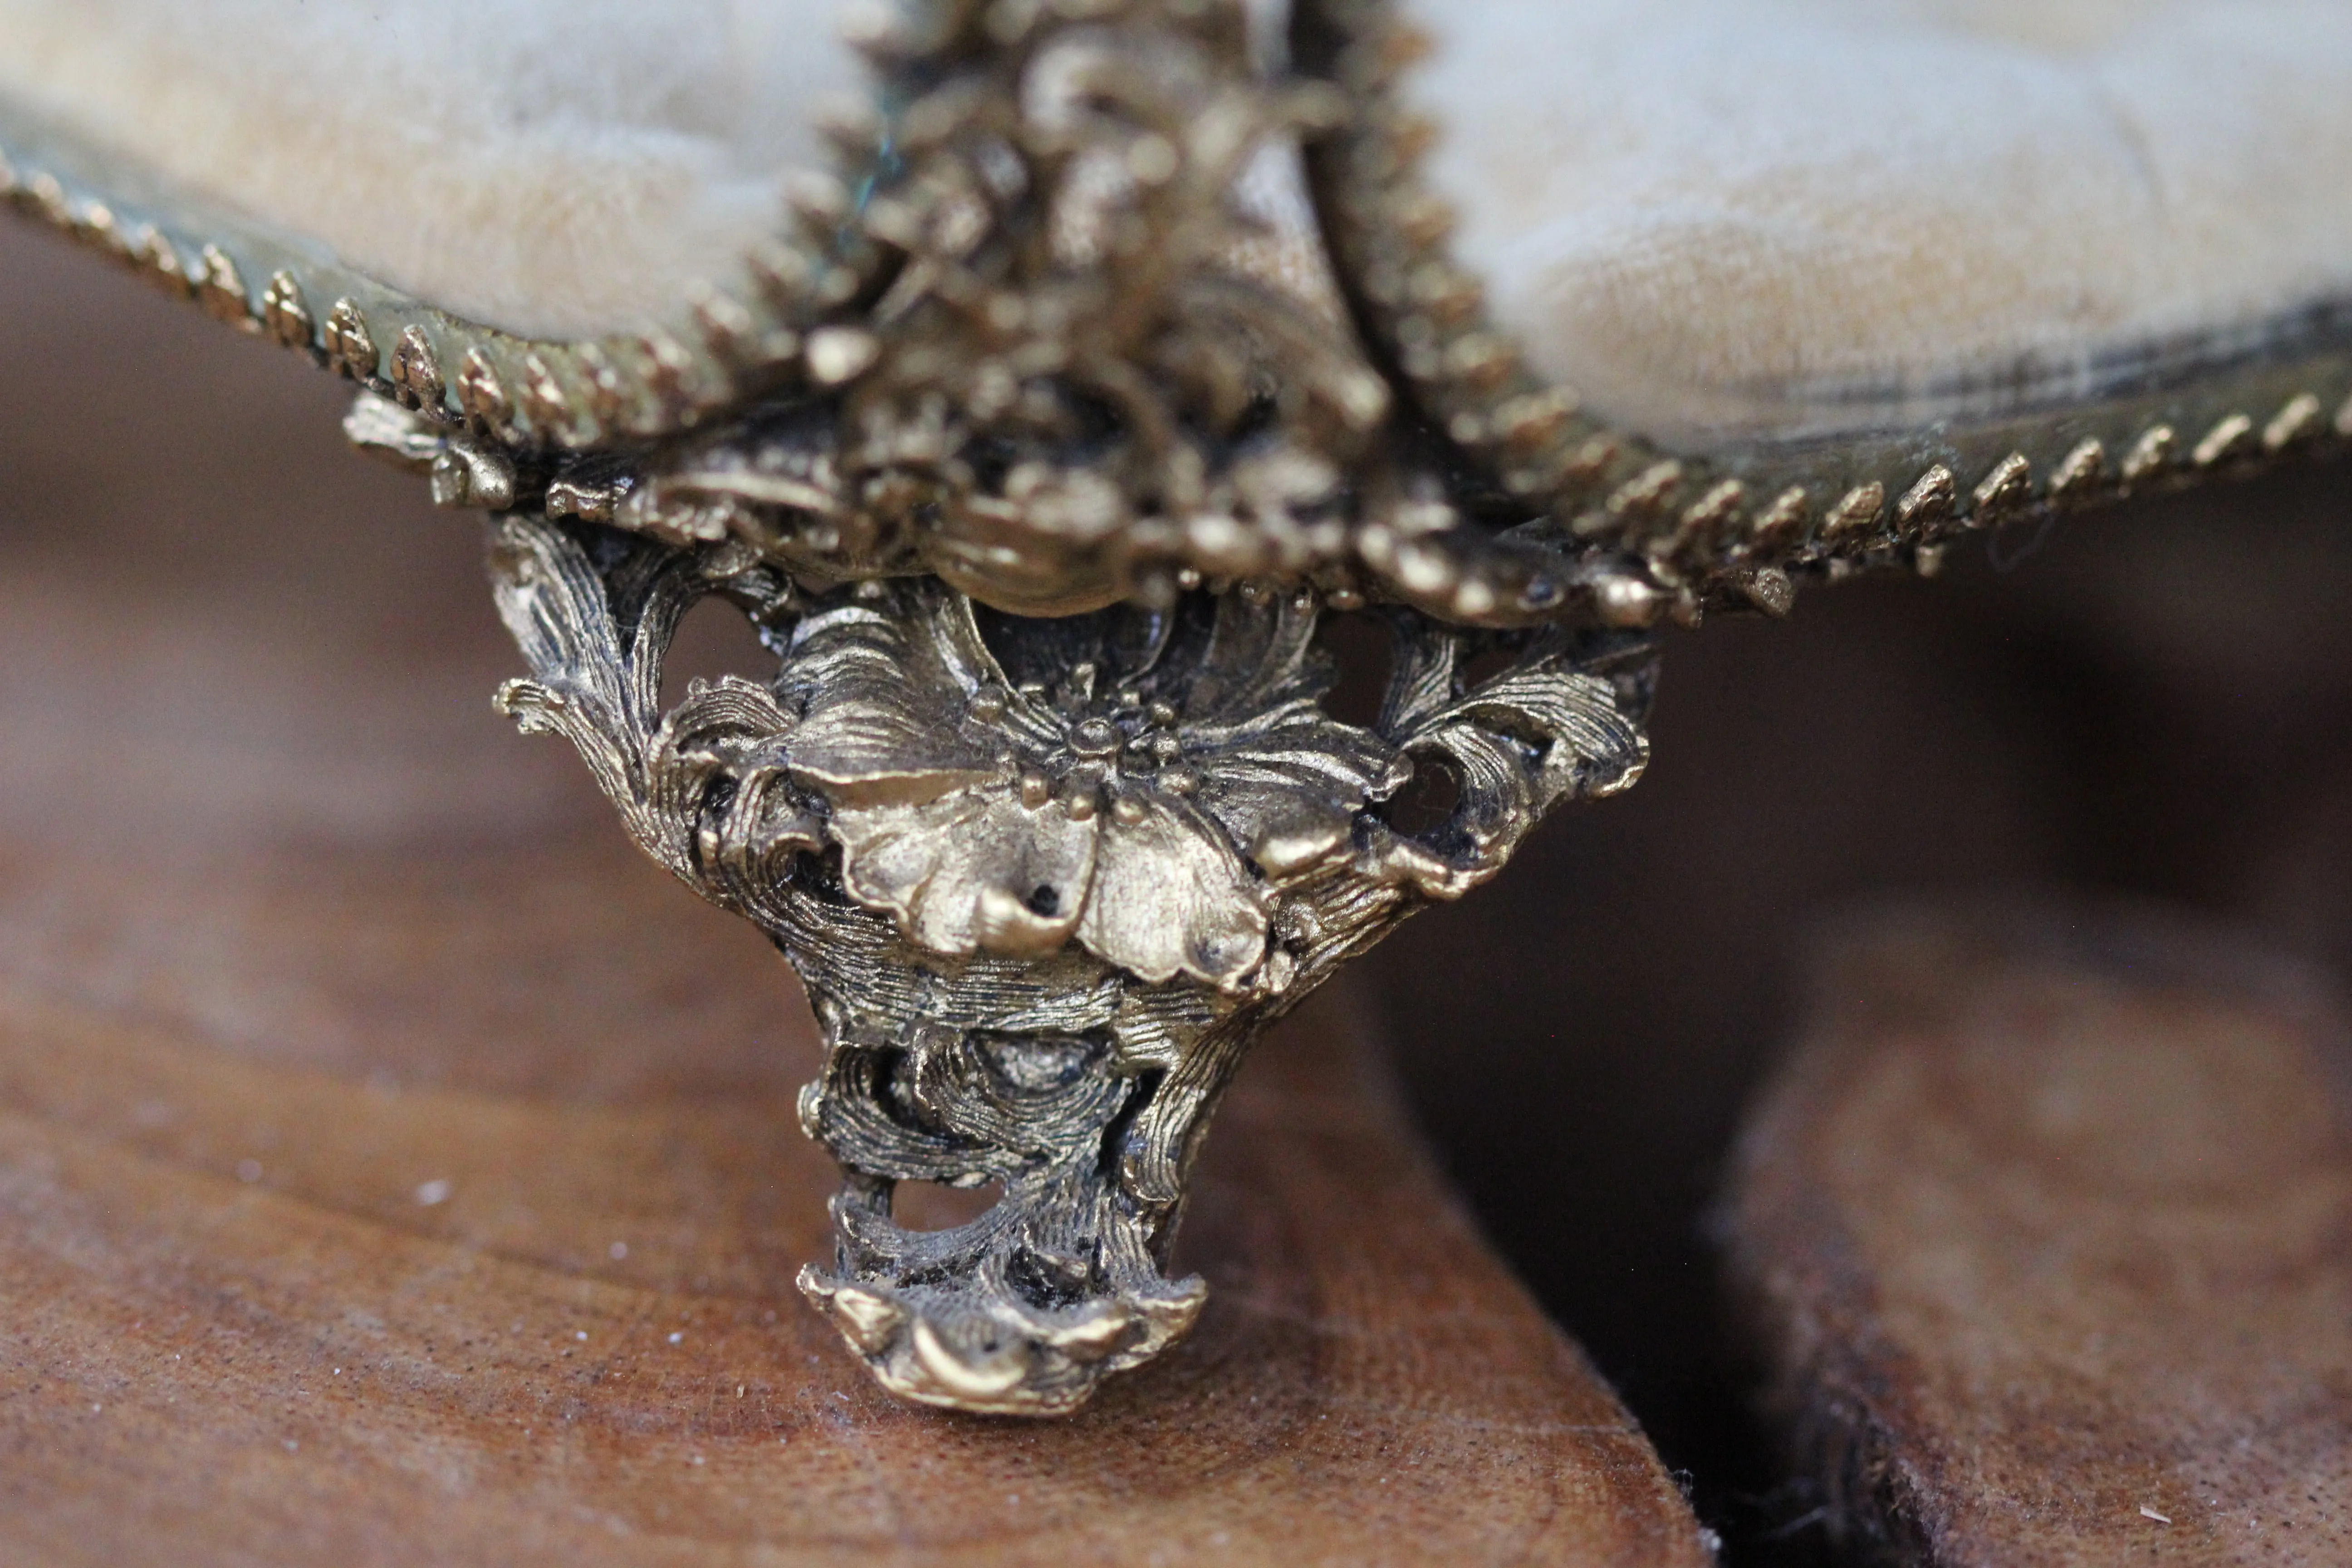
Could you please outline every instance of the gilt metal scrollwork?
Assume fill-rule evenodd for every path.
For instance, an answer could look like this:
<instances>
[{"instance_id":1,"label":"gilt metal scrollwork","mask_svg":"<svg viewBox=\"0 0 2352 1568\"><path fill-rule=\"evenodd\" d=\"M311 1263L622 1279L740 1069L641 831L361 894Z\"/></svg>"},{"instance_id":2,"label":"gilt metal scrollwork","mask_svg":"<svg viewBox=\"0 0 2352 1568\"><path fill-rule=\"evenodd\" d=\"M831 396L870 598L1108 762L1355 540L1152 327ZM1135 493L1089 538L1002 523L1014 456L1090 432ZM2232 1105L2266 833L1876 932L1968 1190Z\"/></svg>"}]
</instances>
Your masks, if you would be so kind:
<instances>
[{"instance_id":1,"label":"gilt metal scrollwork","mask_svg":"<svg viewBox=\"0 0 2352 1568\"><path fill-rule=\"evenodd\" d=\"M1414 167L1433 132L1407 91L1417 41L1391 0L874 0L858 23L878 106L829 123L837 173L809 172L789 224L719 279L681 279L675 310L592 341L526 341L449 312L0 103L0 195L228 320L303 353L362 387L344 428L358 446L429 476L437 502L491 511L494 583L531 672L500 695L522 725L571 739L646 851L709 899L754 920L799 969L822 1020L828 1055L802 1114L844 1167L835 1258L802 1283L887 1386L914 1399L985 1412L1059 1413L1184 1332L1203 1287L1163 1273L1192 1154L1224 1085L1263 1027L1414 910L1489 879L1551 805L1624 788L1642 770L1654 628L1728 609L1786 614L1801 580L1902 564L1930 572L1958 532L2352 439L2341 334L2183 390L2166 378L2089 410L1761 449L1719 462L1653 447L1532 373L1447 249L1448 214ZM777 668L698 685L665 711L660 670L682 615L714 595L752 618ZM1378 715L1335 715L1319 632L1344 613L1386 626L1393 662ZM895 1187L912 1181L1002 1189L980 1219L934 1234L893 1220ZM1424 826L1402 811L1409 780L1453 777L1460 797Z\"/></svg>"},{"instance_id":2,"label":"gilt metal scrollwork","mask_svg":"<svg viewBox=\"0 0 2352 1568\"><path fill-rule=\"evenodd\" d=\"M907 94L865 196L821 209L811 236L866 292L809 342L814 383L644 450L541 459L429 427L423 412L363 401L351 424L364 445L433 470L437 492L494 508L493 577L532 673L500 697L524 725L572 739L646 849L702 894L759 923L800 972L824 1029L826 1063L802 1101L803 1124L842 1163L835 1259L800 1283L889 1389L964 1410L1055 1415L1185 1333L1206 1287L1163 1272L1193 1154L1223 1088L1263 1028L1414 910L1487 879L1552 804L1621 790L1642 771L1656 594L1551 540L1481 525L1453 503L1355 336L1305 211L1294 139L1340 112L1328 89L1265 74L1236 5L919 5L868 47ZM702 683L660 712L661 661L684 609L711 595L740 606L778 661L770 679ZM1376 618L1394 649L1384 701L1368 723L1335 717L1318 629L1334 610ZM980 1218L931 1234L893 1219L896 1187L913 1181L1000 1191ZM1459 800L1419 832L1397 810L1415 771L1455 780ZM1297 222L1270 218L1286 179Z\"/></svg>"},{"instance_id":3,"label":"gilt metal scrollwork","mask_svg":"<svg viewBox=\"0 0 2352 1568\"><path fill-rule=\"evenodd\" d=\"M428 476L436 502L492 512L492 577L530 672L499 698L526 728L568 737L647 852L706 897L756 921L799 970L822 1021L827 1057L802 1118L843 1165L835 1259L802 1285L890 1389L971 1411L1056 1414L1185 1332L1205 1288L1164 1272L1193 1153L1226 1082L1264 1027L1414 910L1491 878L1547 808L1627 786L1643 768L1654 626L1742 602L1786 608L1777 567L1696 587L1634 551L1510 501L1365 346L1360 300L1327 249L1305 153L1358 113L1343 83L1291 70L1269 10L1230 0L905 0L875 7L859 35L885 107L831 123L839 174L807 180L789 229L644 330L585 342L526 342L456 318L196 199L101 192L79 155L41 169L0 155L0 191L361 384L345 431L360 447ZM777 667L694 686L665 710L660 670L682 615L714 595L751 617ZM1320 632L1339 614L1385 627L1393 661L1378 714L1335 715ZM979 1219L933 1234L895 1221L895 1189L912 1181L1000 1190ZM1402 792L1437 773L1459 785L1452 807L1416 826Z\"/></svg>"},{"instance_id":4,"label":"gilt metal scrollwork","mask_svg":"<svg viewBox=\"0 0 2352 1568\"><path fill-rule=\"evenodd\" d=\"M702 895L758 922L801 973L824 1028L826 1066L802 1099L803 1124L844 1165L836 1259L801 1282L884 1383L903 1396L968 1409L1045 1415L1074 1408L1105 1375L1153 1356L1191 1325L1205 1287L1161 1273L1198 1137L1245 1049L1265 1026L1416 909L1490 878L1548 806L1625 788L1643 769L1652 649L1638 635L1595 630L1471 631L1393 614L1393 669L1376 721L1347 724L1324 709L1333 673L1312 595L1230 591L1048 621L988 611L934 578L879 581L810 595L738 544L676 546L607 529L509 516L493 523L491 557L499 605L532 670L499 695L524 727L572 740L643 847ZM667 713L659 705L664 655L686 609L709 595L740 605L778 660L772 679L698 682ZM910 1232L891 1219L896 1184L1003 1184L986 1215L945 1233ZM1403 832L1390 809L1418 766L1450 770L1460 799L1433 827Z\"/></svg>"}]
</instances>

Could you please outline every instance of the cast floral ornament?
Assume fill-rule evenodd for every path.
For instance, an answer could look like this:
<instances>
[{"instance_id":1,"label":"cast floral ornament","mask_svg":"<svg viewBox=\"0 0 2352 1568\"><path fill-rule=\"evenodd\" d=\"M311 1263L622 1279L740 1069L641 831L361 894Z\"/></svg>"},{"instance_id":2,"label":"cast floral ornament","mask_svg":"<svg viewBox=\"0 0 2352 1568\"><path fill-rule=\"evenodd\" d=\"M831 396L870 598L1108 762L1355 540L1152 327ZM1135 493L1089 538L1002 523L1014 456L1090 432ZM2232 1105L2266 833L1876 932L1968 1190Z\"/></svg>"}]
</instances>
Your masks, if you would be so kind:
<instances>
[{"instance_id":1,"label":"cast floral ornament","mask_svg":"<svg viewBox=\"0 0 2352 1568\"><path fill-rule=\"evenodd\" d=\"M1360 115L1341 80L1293 70L1232 0L911 0L877 8L862 37L887 110L832 126L845 177L810 183L792 230L642 336L529 343L460 321L200 205L151 215L0 160L0 189L362 384L345 429L358 445L430 477L436 501L490 511L492 581L530 672L499 698L524 729L570 740L644 849L701 895L758 924L798 971L823 1028L825 1058L799 1114L842 1166L833 1257L799 1284L887 1388L961 1410L1058 1415L1185 1333L1207 1287L1164 1272L1192 1160L1221 1093L1264 1028L1413 911L1490 879L1553 805L1622 790L1642 772L1654 624L1720 603L1786 607L1772 567L1739 594L1702 593L1563 518L1529 517L1468 468L1359 332L1365 301L1327 256L1308 171ZM666 700L662 667L682 616L712 596L749 616L775 667L703 681ZM1385 695L1339 718L1320 635L1349 613L1388 643ZM909 1181L1001 1192L978 1219L932 1234L899 1225L894 1194ZM1475 301L1444 287L1423 304L1456 314ZM218 228L192 247L183 217Z\"/></svg>"},{"instance_id":2,"label":"cast floral ornament","mask_svg":"<svg viewBox=\"0 0 2352 1568\"><path fill-rule=\"evenodd\" d=\"M825 1031L826 1064L802 1099L803 1123L843 1164L835 1261L801 1282L886 1385L911 1399L1031 1415L1073 1409L1109 1373L1150 1360L1190 1327L1206 1287L1161 1273L1204 1121L1253 1039L1336 969L1429 900L1454 897L1492 875L1549 805L1621 790L1641 773L1653 650L1643 636L1599 629L1474 632L1386 613L1394 657L1377 719L1349 724L1327 710L1334 664L1317 639L1326 616L1313 596L1234 589L1050 620L996 615L931 577L808 592L736 542L679 547L608 529L507 515L493 523L490 560L499 606L532 671L499 695L523 726L572 741L642 846L698 892L765 929L800 972ZM687 608L715 595L748 614L778 662L770 679L697 681L665 712L661 665ZM999 1202L970 1225L927 1235L897 1225L891 1194L902 1181L1003 1185ZM1402 788L1423 766L1452 774L1460 795L1440 822L1414 830L1392 814Z\"/></svg>"},{"instance_id":3,"label":"cast floral ornament","mask_svg":"<svg viewBox=\"0 0 2352 1568\"><path fill-rule=\"evenodd\" d=\"M1152 984L1184 976L1224 989L1281 981L1282 963L1265 972L1269 934L1283 888L1346 850L1356 814L1393 794L1412 772L1403 753L1374 734L1331 721L1316 703L1328 679L1308 645L1316 616L1295 601L1227 595L1205 618L1183 606L1110 612L1092 634L1074 633L1069 664L1016 682L987 647L970 601L934 584L906 585L814 616L794 634L781 682L804 704L789 744L792 771L827 796L845 888L864 905L894 914L908 938L940 954L1045 952L1074 940L1090 953Z\"/></svg>"},{"instance_id":4,"label":"cast floral ornament","mask_svg":"<svg viewBox=\"0 0 2352 1568\"><path fill-rule=\"evenodd\" d=\"M886 0L859 11L877 105L828 123L838 173L805 182L790 227L642 330L587 342L528 342L459 319L281 235L0 110L0 194L223 316L309 354L362 387L344 428L358 446L429 476L436 502L491 511L493 583L530 673L499 694L521 726L570 740L644 849L703 896L755 921L800 973L823 1026L826 1056L800 1115L843 1167L833 1259L800 1281L879 1380L906 1397L973 1411L1059 1414L1185 1332L1206 1287L1162 1275L1193 1154L1220 1093L1263 1028L1413 911L1491 879L1552 805L1623 789L1643 769L1654 628L1742 607L1785 615L1801 579L1906 562L1929 572L1959 531L2352 438L2341 344L2180 386L2168 377L2065 416L1773 447L1718 468L1616 430L1528 369L1449 249L1450 215L1415 172L1433 130L1404 91L1417 45L1391 0ZM776 668L662 693L662 663L687 608L715 595L751 617ZM1335 717L1320 635L1335 612L1358 612L1389 634L1386 695L1357 722ZM907 1181L1002 1189L981 1218L930 1235L898 1224L893 1193ZM1421 821L1405 805L1434 775L1455 789Z\"/></svg>"}]
</instances>

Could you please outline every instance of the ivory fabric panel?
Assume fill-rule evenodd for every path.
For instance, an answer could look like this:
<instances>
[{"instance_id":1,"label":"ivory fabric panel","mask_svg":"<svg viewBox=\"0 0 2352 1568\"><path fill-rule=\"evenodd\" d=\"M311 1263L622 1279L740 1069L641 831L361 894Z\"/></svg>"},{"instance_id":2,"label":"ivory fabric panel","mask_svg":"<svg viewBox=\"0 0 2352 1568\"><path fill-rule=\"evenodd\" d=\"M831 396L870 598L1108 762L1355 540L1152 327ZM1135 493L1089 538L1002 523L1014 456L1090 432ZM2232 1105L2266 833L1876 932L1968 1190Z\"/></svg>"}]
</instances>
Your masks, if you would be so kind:
<instances>
[{"instance_id":1,"label":"ivory fabric panel","mask_svg":"<svg viewBox=\"0 0 2352 1568\"><path fill-rule=\"evenodd\" d=\"M2052 405L2095 395L2120 375L2161 375L2251 352L2352 300L2352 4L2343 0L1401 0L1439 46L1408 90L1442 129L1427 176L1462 215L1454 245L1535 364L1614 423L1688 447L1931 425L1952 409ZM0 0L0 94L153 171L331 248L345 262L454 312L527 336L581 337L636 329L778 228L792 174L826 163L812 123L822 99L872 91L860 62L840 40L836 0ZM1271 219L1270 255L1235 260L1304 293L1312 229L1283 149L1239 193ZM1276 15L1254 5L1271 57Z\"/></svg>"},{"instance_id":2,"label":"ivory fabric panel","mask_svg":"<svg viewBox=\"0 0 2352 1568\"><path fill-rule=\"evenodd\" d=\"M812 112L825 94L869 92L861 63L840 38L838 0L0 0L0 92L75 133L258 218L322 242L351 265L456 313L527 336L583 337L633 329L677 301L687 282L720 276L784 221L784 184L793 172L823 165Z\"/></svg>"},{"instance_id":3,"label":"ivory fabric panel","mask_svg":"<svg viewBox=\"0 0 2352 1568\"><path fill-rule=\"evenodd\" d=\"M1575 386L1597 414L1674 442L1831 434L1930 420L1958 399L2058 401L2095 393L2115 374L2246 351L2327 305L2352 302L2352 6L2340 0L1405 0L1408 16L1439 45L1410 91L1443 130L1428 176L1460 214L1456 254L1488 283L1491 308L1542 372Z\"/></svg>"}]
</instances>

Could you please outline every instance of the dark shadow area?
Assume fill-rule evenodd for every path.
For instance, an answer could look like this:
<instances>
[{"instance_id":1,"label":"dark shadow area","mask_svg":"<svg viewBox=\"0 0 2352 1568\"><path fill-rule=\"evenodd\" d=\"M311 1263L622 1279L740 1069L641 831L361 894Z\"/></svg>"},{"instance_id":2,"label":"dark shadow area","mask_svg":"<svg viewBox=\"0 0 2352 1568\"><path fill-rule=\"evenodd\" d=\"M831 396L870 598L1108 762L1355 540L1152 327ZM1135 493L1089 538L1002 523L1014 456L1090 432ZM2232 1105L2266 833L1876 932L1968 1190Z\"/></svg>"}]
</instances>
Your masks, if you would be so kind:
<instances>
[{"instance_id":1,"label":"dark shadow area","mask_svg":"<svg viewBox=\"0 0 2352 1568\"><path fill-rule=\"evenodd\" d=\"M756 630L741 611L722 598L711 597L698 602L684 617L664 665L662 700L665 710L679 703L694 681L715 681L726 676L756 676L761 669L772 667L773 658L762 651Z\"/></svg>"},{"instance_id":2,"label":"dark shadow area","mask_svg":"<svg viewBox=\"0 0 2352 1568\"><path fill-rule=\"evenodd\" d=\"M954 1229L978 1219L1003 1197L1003 1182L991 1182L976 1188L953 1188L935 1182L900 1182L894 1194L891 1217L896 1224L911 1232L932 1233Z\"/></svg>"},{"instance_id":3,"label":"dark shadow area","mask_svg":"<svg viewBox=\"0 0 2352 1568\"><path fill-rule=\"evenodd\" d=\"M1817 1499L1782 1475L1768 1438L1748 1414L1752 1384L1721 1300L1706 1215L1742 1107L1790 1038L1792 962L1808 931L1843 903L1883 894L2032 886L2133 895L2221 912L2342 967L2352 943L2352 624L2340 608L2352 582L2352 474L2340 465L2063 521L2029 554L2025 534L1962 541L1937 581L1889 577L1808 591L1790 622L1721 621L1669 645L1647 779L1623 798L1561 814L1491 889L1412 922L1370 961L1420 1116L1497 1245L1627 1397L1738 1563L1797 1563L1818 1558Z\"/></svg>"}]
</instances>

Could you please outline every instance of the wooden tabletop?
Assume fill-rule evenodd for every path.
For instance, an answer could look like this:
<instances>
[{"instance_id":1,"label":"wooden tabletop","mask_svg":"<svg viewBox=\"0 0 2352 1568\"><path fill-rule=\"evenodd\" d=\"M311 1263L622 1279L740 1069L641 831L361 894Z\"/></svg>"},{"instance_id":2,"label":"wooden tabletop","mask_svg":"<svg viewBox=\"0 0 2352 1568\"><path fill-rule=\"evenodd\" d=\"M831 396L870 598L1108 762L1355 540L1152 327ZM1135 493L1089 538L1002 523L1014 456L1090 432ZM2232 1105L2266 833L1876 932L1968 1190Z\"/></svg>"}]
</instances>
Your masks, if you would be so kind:
<instances>
[{"instance_id":1,"label":"wooden tabletop","mask_svg":"<svg viewBox=\"0 0 2352 1568\"><path fill-rule=\"evenodd\" d=\"M1799 1461L1819 1481L1826 1520L1851 1545L1941 1568L2160 1563L2333 1568L2352 1558L2352 1033L2327 981L2227 935L2137 912L2000 909L1887 911L1849 929L1819 964L1805 1041L1748 1130L1730 1230Z\"/></svg>"}]
</instances>

